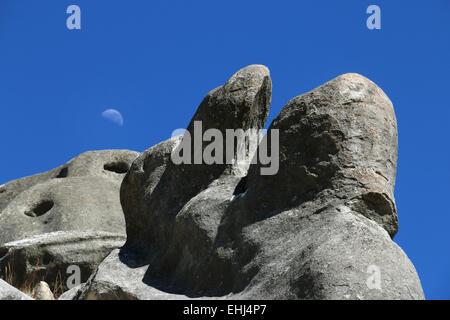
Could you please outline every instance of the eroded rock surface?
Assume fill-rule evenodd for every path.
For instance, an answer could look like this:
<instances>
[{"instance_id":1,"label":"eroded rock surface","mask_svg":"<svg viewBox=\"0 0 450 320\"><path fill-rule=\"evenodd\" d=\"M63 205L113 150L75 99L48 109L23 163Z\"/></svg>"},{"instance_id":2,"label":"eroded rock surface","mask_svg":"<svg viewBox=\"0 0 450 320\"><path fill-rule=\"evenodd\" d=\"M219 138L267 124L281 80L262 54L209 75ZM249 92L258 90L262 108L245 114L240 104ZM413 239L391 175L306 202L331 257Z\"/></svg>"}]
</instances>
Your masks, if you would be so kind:
<instances>
[{"instance_id":1,"label":"eroded rock surface","mask_svg":"<svg viewBox=\"0 0 450 320\"><path fill-rule=\"evenodd\" d=\"M59 231L35 236L21 240L4 244L0 248L0 276L5 279L9 278L12 284L18 288L26 286L32 288L43 279L51 285L52 289L67 290L66 285L68 277L79 271L79 281L85 282L96 269L100 262L113 250L122 246L126 240L124 235L97 231L83 232L76 231L66 232ZM78 268L73 270L69 267Z\"/></svg>"},{"instance_id":2,"label":"eroded rock surface","mask_svg":"<svg viewBox=\"0 0 450 320\"><path fill-rule=\"evenodd\" d=\"M279 169L276 175L261 175L261 163L249 164L254 154L248 154L244 163L210 165L202 164L174 164L169 157L186 137L164 141L141 154L132 165L121 186L121 201L126 220L127 240L125 247L110 254L82 289L81 299L233 298L260 299L424 299L423 292L416 271L406 255L392 240L398 229L397 214L393 195L397 160L397 129L393 106L382 90L371 81L358 74L344 74L310 92L291 99L271 125L266 139L271 147L271 129L279 129ZM240 70L223 86L213 90L203 100L188 127L190 133L196 120L202 120L202 129L213 128L223 131L228 128L263 128L270 104L271 82L267 67L254 65Z\"/></svg>"},{"instance_id":3,"label":"eroded rock surface","mask_svg":"<svg viewBox=\"0 0 450 320\"><path fill-rule=\"evenodd\" d=\"M125 240L125 221L120 203L119 192L121 183L132 162L140 154L126 150L106 150L104 151L92 151L81 154L67 163L51 171L12 181L0 187L0 276L18 288L27 288L31 290L42 280L46 281L54 293L66 289L66 281L69 276L68 267L74 266L80 269L80 281L86 281L102 260L114 249L122 246Z\"/></svg>"},{"instance_id":4,"label":"eroded rock surface","mask_svg":"<svg viewBox=\"0 0 450 320\"><path fill-rule=\"evenodd\" d=\"M62 294L59 296L58 300L77 300L81 292L81 288L86 284L84 283L74 287L73 288L66 291Z\"/></svg>"},{"instance_id":5,"label":"eroded rock surface","mask_svg":"<svg viewBox=\"0 0 450 320\"><path fill-rule=\"evenodd\" d=\"M23 293L17 289L1 279L0 280L0 300L34 300L29 296Z\"/></svg>"},{"instance_id":6,"label":"eroded rock surface","mask_svg":"<svg viewBox=\"0 0 450 320\"><path fill-rule=\"evenodd\" d=\"M119 194L120 185L133 160L138 156L137 152L125 150L107 150L86 152L73 159L66 164L48 172L20 179L7 183L0 188L0 244L23 239L36 235L58 231L86 231L91 230L118 233L125 233L125 223L120 203Z\"/></svg>"},{"instance_id":7,"label":"eroded rock surface","mask_svg":"<svg viewBox=\"0 0 450 320\"><path fill-rule=\"evenodd\" d=\"M33 290L33 294L32 294L35 300L55 300L54 296L48 284L44 281L40 281L34 288Z\"/></svg>"},{"instance_id":8,"label":"eroded rock surface","mask_svg":"<svg viewBox=\"0 0 450 320\"><path fill-rule=\"evenodd\" d=\"M226 137L226 129L258 130L264 127L270 106L272 85L269 70L262 65L253 65L237 71L224 85L208 92L187 127L187 134L164 141L140 154L129 151L88 151L55 170L7 183L0 188L0 267L16 272L11 281L19 288L33 276L37 261L51 283L70 265L82 266L82 284L64 293L60 299L390 299L423 299L424 295L414 267L402 249L392 241L399 228L394 193L397 158L397 125L392 103L382 90L370 80L358 74L344 74L311 91L290 100L272 123L260 146L267 144L269 151L276 151L278 168L274 174L266 174L257 149L240 155L237 141L232 155L223 154L220 164L205 164L202 155L210 147L209 142L200 141L200 150L195 149L195 130L203 135L210 128ZM26 297L0 280L0 296L18 299ZM173 161L173 155L181 156L180 148L187 145L191 147L184 156L192 161L180 164ZM126 244L122 247L126 227Z\"/></svg>"}]
</instances>

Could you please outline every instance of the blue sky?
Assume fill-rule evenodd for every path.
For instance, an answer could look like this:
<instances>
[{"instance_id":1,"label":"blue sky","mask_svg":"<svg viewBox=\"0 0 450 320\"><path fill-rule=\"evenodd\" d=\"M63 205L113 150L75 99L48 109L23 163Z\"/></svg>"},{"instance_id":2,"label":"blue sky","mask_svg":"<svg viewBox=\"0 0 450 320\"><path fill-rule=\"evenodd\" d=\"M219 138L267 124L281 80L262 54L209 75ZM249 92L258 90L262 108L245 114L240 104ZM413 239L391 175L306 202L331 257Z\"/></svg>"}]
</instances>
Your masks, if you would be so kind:
<instances>
[{"instance_id":1,"label":"blue sky","mask_svg":"<svg viewBox=\"0 0 450 320\"><path fill-rule=\"evenodd\" d=\"M0 0L0 149L0 183L51 169L88 150L111 149L127 149L142 151L169 137L174 129L186 126L205 94L226 81L235 71L249 64L264 64L270 68L273 84L273 94L269 123L291 98L308 91L343 73L357 72L373 80L387 93L394 105L398 121L399 139L399 157L396 192L400 229L395 239L414 263L422 282L426 297L430 299L450 299L450 218L448 206L450 171L449 125L450 23L450 0L414 1L210 1L166 1L48 0L42 1ZM81 30L68 30L66 26L66 9L71 3L81 7ZM366 7L376 3L381 9L381 30L369 30L366 26ZM123 115L123 127L102 117L101 113L107 109L118 109Z\"/></svg>"}]
</instances>

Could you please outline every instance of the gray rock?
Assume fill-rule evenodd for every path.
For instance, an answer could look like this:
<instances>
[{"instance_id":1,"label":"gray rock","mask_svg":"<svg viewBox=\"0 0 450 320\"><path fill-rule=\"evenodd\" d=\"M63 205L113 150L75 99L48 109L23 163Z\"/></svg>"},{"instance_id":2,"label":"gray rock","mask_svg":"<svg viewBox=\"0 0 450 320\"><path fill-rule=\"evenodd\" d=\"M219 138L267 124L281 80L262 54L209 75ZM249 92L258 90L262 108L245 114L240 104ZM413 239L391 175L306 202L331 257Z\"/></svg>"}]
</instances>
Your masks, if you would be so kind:
<instances>
[{"instance_id":1,"label":"gray rock","mask_svg":"<svg viewBox=\"0 0 450 320\"><path fill-rule=\"evenodd\" d=\"M245 288L234 298L245 299L325 299L377 299L424 299L419 279L413 265L405 254L390 238L387 232L376 223L344 206L325 210L318 214L306 214L302 209L291 209L253 225L244 231L245 240L259 249L242 270L243 276L249 275Z\"/></svg>"},{"instance_id":2,"label":"gray rock","mask_svg":"<svg viewBox=\"0 0 450 320\"><path fill-rule=\"evenodd\" d=\"M119 191L121 182L132 161L137 157L138 153L125 150L108 150L106 151L93 151L82 154L60 167L48 172L10 182L0 187L0 224L2 228L0 235L0 244L40 234L57 231L81 231L94 230L118 233L125 233L125 222L120 204Z\"/></svg>"},{"instance_id":3,"label":"gray rock","mask_svg":"<svg viewBox=\"0 0 450 320\"><path fill-rule=\"evenodd\" d=\"M74 270L67 270L71 265L79 268L80 282L86 282L98 265L112 250L122 246L126 238L121 234L94 231L88 232L64 232L60 231L41 235L5 244L0 247L0 275L4 278L11 276L13 285L18 288L26 286L33 288L41 279L49 283L54 292L67 290L66 284L69 277L73 275Z\"/></svg>"},{"instance_id":4,"label":"gray rock","mask_svg":"<svg viewBox=\"0 0 450 320\"><path fill-rule=\"evenodd\" d=\"M1 279L0 280L0 300L34 300L29 296L25 294L20 291Z\"/></svg>"},{"instance_id":5,"label":"gray rock","mask_svg":"<svg viewBox=\"0 0 450 320\"><path fill-rule=\"evenodd\" d=\"M74 287L73 288L66 291L60 296L59 296L58 300L76 300L81 293L81 289L85 286L85 283L83 283L79 285Z\"/></svg>"},{"instance_id":6,"label":"gray rock","mask_svg":"<svg viewBox=\"0 0 450 320\"><path fill-rule=\"evenodd\" d=\"M120 187L120 199L125 217L127 240L125 246L110 253L82 285L64 294L62 299L261 299L423 299L424 295L414 267L404 252L392 240L398 230L394 191L397 160L397 127L392 103L378 86L358 74L345 74L310 92L292 99L271 124L266 138L271 148L272 129L279 129L279 171L274 175L261 175L262 164L249 162L258 155L248 152L242 161L211 165L188 163L177 165L170 159L185 145L193 146L186 135L164 141L142 153L131 165ZM105 165L105 158L85 155L64 168L0 187L0 224L7 238L47 231L46 225L52 224L50 229L83 230L90 225L109 231L116 223L108 224L108 213L118 210L112 198L127 166L115 164ZM203 100L187 128L192 134L195 121L202 121L202 134L206 129L215 128L223 133L227 129L263 129L270 103L271 83L268 68L255 65L240 70L222 86L211 91ZM26 245L19 243L0 251L0 262L14 261L15 269L26 275L35 258L48 257L59 266L66 266L66 261L87 261L89 275L98 263L116 244L92 258L90 248L98 253L94 238L82 236L61 239L59 234L54 248L45 238ZM188 154L192 160L197 154L192 147ZM103 249L105 238L97 246ZM65 177L62 184L56 176ZM236 151L231 160L238 160Z\"/></svg>"},{"instance_id":7,"label":"gray rock","mask_svg":"<svg viewBox=\"0 0 450 320\"><path fill-rule=\"evenodd\" d=\"M117 182L120 184L122 182L124 175L129 169L132 163L140 153L128 150L102 150L100 151L91 151L81 154L64 165L58 168L59 172L57 177L61 178L65 177L98 176L108 178Z\"/></svg>"},{"instance_id":8,"label":"gray rock","mask_svg":"<svg viewBox=\"0 0 450 320\"><path fill-rule=\"evenodd\" d=\"M259 174L260 165L256 164L249 169L244 215L238 218L243 224L262 219L284 209L310 202L314 202L319 206L335 205L344 203L356 211L377 222L393 237L399 228L393 193L395 182L397 159L397 129L395 116L392 104L384 92L368 79L356 74L344 74L314 90L291 100L269 127L269 137L272 129L278 129L280 137L280 167L277 175L263 176Z\"/></svg>"},{"instance_id":9,"label":"gray rock","mask_svg":"<svg viewBox=\"0 0 450 320\"><path fill-rule=\"evenodd\" d=\"M50 289L49 285L45 282L43 281L41 281L34 287L33 292L33 296L35 300L55 300L55 299L51 290Z\"/></svg>"},{"instance_id":10,"label":"gray rock","mask_svg":"<svg viewBox=\"0 0 450 320\"><path fill-rule=\"evenodd\" d=\"M140 265L131 257L118 249L113 251L101 264L91 278L81 289L78 299L89 300L156 300L187 299L187 296L173 294L159 290L142 282L149 265Z\"/></svg>"},{"instance_id":11,"label":"gray rock","mask_svg":"<svg viewBox=\"0 0 450 320\"><path fill-rule=\"evenodd\" d=\"M112 253L101 265L84 288L83 298L112 298L152 299L159 297L274 299L423 299L423 292L415 269L405 254L391 239L398 230L397 214L393 195L397 157L397 128L392 104L382 90L369 80L357 74L345 74L304 95L291 99L268 129L280 129L280 166L277 175L260 175L261 164L252 164L247 171L247 166L182 164L177 166L169 159L179 142L173 139L163 142L144 153L135 162L121 185L121 201L127 222L127 244L120 252ZM206 124L203 128L261 128L266 118L270 96L270 79L266 67L252 66L238 72L226 85L210 92L200 106L187 129L192 129L193 121L200 118Z\"/></svg>"},{"instance_id":12,"label":"gray rock","mask_svg":"<svg viewBox=\"0 0 450 320\"><path fill-rule=\"evenodd\" d=\"M12 181L0 186L0 215L4 208L8 205L10 201L23 191L30 188L35 185L56 178L60 179L69 177L92 176L98 176L112 179L120 184L123 178L123 174L128 170L132 162L140 153L127 150L104 150L102 151L91 151L83 153L71 160L67 163L59 167L44 173L38 174Z\"/></svg>"},{"instance_id":13,"label":"gray rock","mask_svg":"<svg viewBox=\"0 0 450 320\"><path fill-rule=\"evenodd\" d=\"M196 195L207 188L209 184L223 175L245 175L245 164L227 164L224 151L223 164L204 165L190 164L175 165L170 158L170 154L179 152L179 147L186 142L191 145L191 164L195 161L196 154L194 146L194 121L201 121L202 127L201 134L212 128L219 130L225 136L225 129L262 129L266 120L270 104L271 92L271 82L269 71L266 67L258 65L252 65L238 71L222 86L215 89L208 93L201 103L187 128L191 135L190 144L185 133L180 143L176 143L173 139L159 144L142 154L127 174L121 188L121 201L125 216L127 231L127 246L138 250L142 248L146 251L149 243L158 243L155 249L163 255L167 248L163 248L165 244L169 244L173 235L173 230L176 215L187 202ZM203 142L201 152L208 146ZM247 155L248 163L252 155ZM188 185L179 182L186 181Z\"/></svg>"},{"instance_id":14,"label":"gray rock","mask_svg":"<svg viewBox=\"0 0 450 320\"><path fill-rule=\"evenodd\" d=\"M36 185L24 191L14 198L2 212L0 216L0 225L2 225L2 232L0 236L0 243L4 243L54 231L77 231L100 230L109 232L124 233L124 219L120 204L119 193L120 185L102 177L88 176L61 179L53 179Z\"/></svg>"},{"instance_id":15,"label":"gray rock","mask_svg":"<svg viewBox=\"0 0 450 320\"><path fill-rule=\"evenodd\" d=\"M126 175L121 186L120 193L120 199L125 217L127 234L128 234L127 242L131 245L138 247L141 240L138 238L135 239L133 235L144 235L146 229L151 222L150 218L144 214L151 211L151 204L148 200L149 195L153 194L161 178L165 173L170 160L170 154L180 142L181 137L175 137L166 141L162 142L143 152L133 163L129 171Z\"/></svg>"}]
</instances>

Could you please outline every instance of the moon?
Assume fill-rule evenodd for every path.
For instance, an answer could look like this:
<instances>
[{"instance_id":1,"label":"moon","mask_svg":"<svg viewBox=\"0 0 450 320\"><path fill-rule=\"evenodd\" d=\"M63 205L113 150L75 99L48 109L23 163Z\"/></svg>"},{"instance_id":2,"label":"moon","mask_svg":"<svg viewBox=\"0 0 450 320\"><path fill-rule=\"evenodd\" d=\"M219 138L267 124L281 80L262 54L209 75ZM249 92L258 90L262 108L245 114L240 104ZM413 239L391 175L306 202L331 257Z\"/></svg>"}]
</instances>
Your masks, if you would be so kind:
<instances>
[{"instance_id":1,"label":"moon","mask_svg":"<svg viewBox=\"0 0 450 320\"><path fill-rule=\"evenodd\" d=\"M120 112L114 109L108 109L103 112L102 113L102 117L113 122L114 123L120 126L123 126L123 118Z\"/></svg>"}]
</instances>

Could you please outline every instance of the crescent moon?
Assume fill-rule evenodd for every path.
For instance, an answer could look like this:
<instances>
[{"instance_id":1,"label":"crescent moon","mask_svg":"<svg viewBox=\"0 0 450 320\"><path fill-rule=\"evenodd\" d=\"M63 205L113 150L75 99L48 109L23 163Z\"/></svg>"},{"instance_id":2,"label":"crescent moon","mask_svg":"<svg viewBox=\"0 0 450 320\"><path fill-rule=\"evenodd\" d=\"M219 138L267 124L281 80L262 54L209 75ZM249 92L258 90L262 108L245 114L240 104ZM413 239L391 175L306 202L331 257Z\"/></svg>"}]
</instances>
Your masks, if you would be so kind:
<instances>
[{"instance_id":1,"label":"crescent moon","mask_svg":"<svg viewBox=\"0 0 450 320\"><path fill-rule=\"evenodd\" d=\"M120 126L123 126L123 118L120 112L114 109L107 109L102 113L102 117L113 122Z\"/></svg>"}]
</instances>

